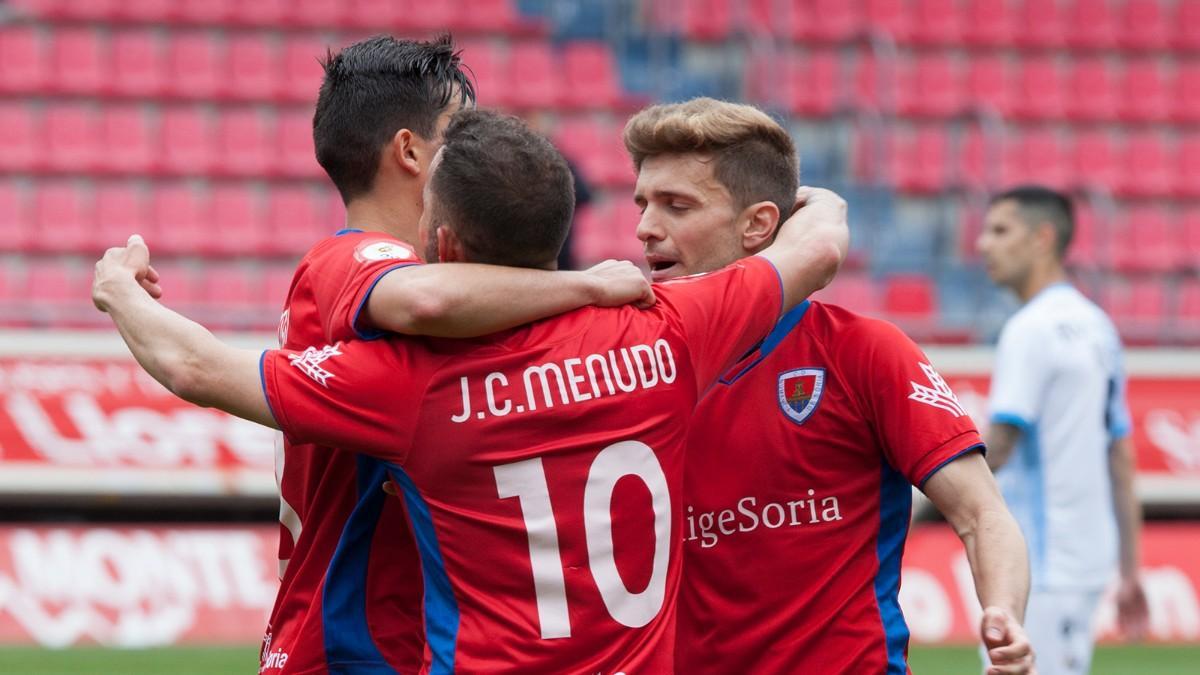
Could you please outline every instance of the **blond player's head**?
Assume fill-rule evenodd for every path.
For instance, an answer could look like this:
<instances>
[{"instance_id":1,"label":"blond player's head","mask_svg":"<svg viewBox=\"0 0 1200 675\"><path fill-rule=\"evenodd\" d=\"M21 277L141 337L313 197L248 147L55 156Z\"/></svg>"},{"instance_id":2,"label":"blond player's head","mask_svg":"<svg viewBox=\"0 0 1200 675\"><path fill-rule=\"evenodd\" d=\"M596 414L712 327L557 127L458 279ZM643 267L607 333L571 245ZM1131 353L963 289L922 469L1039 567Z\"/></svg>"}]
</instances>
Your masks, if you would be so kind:
<instances>
[{"instance_id":1,"label":"blond player's head","mask_svg":"<svg viewBox=\"0 0 1200 675\"><path fill-rule=\"evenodd\" d=\"M799 163L794 144L785 129L767 114L752 106L699 97L682 103L651 106L631 118L624 129L624 141L638 175L634 199L643 210L636 234L643 242L654 280L714 270L769 246L782 219L791 213L799 178Z\"/></svg>"}]
</instances>

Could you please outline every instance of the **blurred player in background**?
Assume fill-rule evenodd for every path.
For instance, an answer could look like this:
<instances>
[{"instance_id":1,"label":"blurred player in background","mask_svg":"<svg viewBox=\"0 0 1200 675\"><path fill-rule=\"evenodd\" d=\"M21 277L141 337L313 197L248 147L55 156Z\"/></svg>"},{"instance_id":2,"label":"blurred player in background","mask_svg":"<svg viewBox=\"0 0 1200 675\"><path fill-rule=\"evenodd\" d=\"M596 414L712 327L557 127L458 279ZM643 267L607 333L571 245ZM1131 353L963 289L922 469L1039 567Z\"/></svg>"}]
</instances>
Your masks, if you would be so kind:
<instances>
[{"instance_id":1,"label":"blurred player in background","mask_svg":"<svg viewBox=\"0 0 1200 675\"><path fill-rule=\"evenodd\" d=\"M157 304L137 284L148 272L148 251L135 237L127 248L111 249L97 266L94 302L112 316L140 364L182 397L282 429L293 438L362 449L384 461L401 487L421 552L425 581L426 672L510 670L533 673L672 673L676 594L681 564L681 488L687 419L702 392L772 327L780 315L829 281L846 252L845 203L827 190L806 189L805 202L772 246L718 272L661 286L654 309L584 309L475 342L396 338L263 353L227 348L201 327ZM431 169L421 233L430 258L506 263L552 269L573 213L572 178L565 161L549 142L514 119L478 111L456 114Z\"/></svg>"},{"instance_id":2,"label":"blurred player in background","mask_svg":"<svg viewBox=\"0 0 1200 675\"><path fill-rule=\"evenodd\" d=\"M1003 673L1029 672L1031 657L1021 623L1029 585L1025 546L981 455L984 449L975 426L919 348L896 327L818 302L804 302L785 315L768 337L719 380L698 407L692 425L685 477L685 570L677 659L682 673L906 673L908 631L898 603L900 564L909 521L912 485L918 485L942 511L963 540L985 613L980 631ZM629 121L624 141L638 171L635 198L643 213L637 231L656 281L711 271L765 249L789 231L778 223L789 211L799 172L794 144L781 126L754 107L698 98L688 103L650 107Z\"/></svg>"},{"instance_id":3,"label":"blurred player in background","mask_svg":"<svg viewBox=\"0 0 1200 675\"><path fill-rule=\"evenodd\" d=\"M1116 567L1120 574L1117 592L1118 620L1123 631L1132 638L1143 635L1149 617L1139 575L1140 506L1133 489L1134 462L1119 335L1107 315L1069 283L1062 263L1074 232L1073 209L1067 197L1046 188L1030 186L1003 192L992 199L977 246L992 281L1015 292L1024 306L1005 324L1000 336L991 384L988 460L1025 535L1030 551L1033 586L1027 614L1027 624L1042 674L1087 673L1093 649L1092 622L1096 606Z\"/></svg>"},{"instance_id":4,"label":"blurred player in background","mask_svg":"<svg viewBox=\"0 0 1200 675\"><path fill-rule=\"evenodd\" d=\"M313 120L317 159L339 191L347 207L346 228L315 245L301 261L292 283L280 326L280 346L296 349L355 338L372 339L387 331L444 336L479 336L594 302L609 304L635 300L647 290L630 269L608 264L588 274L522 270L475 265L421 266L416 246L424 183L447 121L455 110L473 105L474 93L448 37L420 43L380 36L352 44L328 60ZM382 465L349 453L285 442L276 462L281 494L280 542L281 586L263 641L260 667L262 673L310 673L351 664L414 672L423 655L420 562L400 502L385 498L377 488L386 475ZM387 573L374 571L371 560L387 559Z\"/></svg>"}]
</instances>

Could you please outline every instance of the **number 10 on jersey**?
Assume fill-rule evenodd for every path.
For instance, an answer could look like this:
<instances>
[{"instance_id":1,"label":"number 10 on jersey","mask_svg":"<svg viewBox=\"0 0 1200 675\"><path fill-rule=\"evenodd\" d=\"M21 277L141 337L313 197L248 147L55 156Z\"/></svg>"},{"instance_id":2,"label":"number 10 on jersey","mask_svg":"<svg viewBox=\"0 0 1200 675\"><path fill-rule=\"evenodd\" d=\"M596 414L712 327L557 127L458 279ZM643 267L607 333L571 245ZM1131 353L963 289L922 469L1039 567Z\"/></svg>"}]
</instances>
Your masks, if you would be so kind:
<instances>
[{"instance_id":1,"label":"number 10 on jersey","mask_svg":"<svg viewBox=\"0 0 1200 675\"><path fill-rule=\"evenodd\" d=\"M599 453L590 466L585 487L583 520L590 570L609 614L622 625L636 628L648 624L661 610L665 596L671 532L671 508L668 481L657 458L648 446L636 441L622 441L609 446ZM499 498L519 498L527 535L541 637L545 639L570 637L571 630L557 526L550 499L549 486L541 457L494 467ZM652 497L655 543L650 581L642 592L630 592L621 578L615 562L612 534L611 503L616 483L627 475L641 479Z\"/></svg>"}]
</instances>

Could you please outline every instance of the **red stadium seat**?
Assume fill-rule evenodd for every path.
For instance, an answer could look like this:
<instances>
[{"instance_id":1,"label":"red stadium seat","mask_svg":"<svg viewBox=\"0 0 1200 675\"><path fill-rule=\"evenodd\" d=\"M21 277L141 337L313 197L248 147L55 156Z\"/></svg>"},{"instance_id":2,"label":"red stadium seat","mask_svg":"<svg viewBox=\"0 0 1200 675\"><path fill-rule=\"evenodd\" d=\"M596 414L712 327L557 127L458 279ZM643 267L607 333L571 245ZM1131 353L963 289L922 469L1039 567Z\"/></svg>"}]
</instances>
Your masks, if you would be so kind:
<instances>
[{"instance_id":1,"label":"red stadium seat","mask_svg":"<svg viewBox=\"0 0 1200 675\"><path fill-rule=\"evenodd\" d=\"M244 330L261 324L262 318L258 311L261 306L260 289L257 277L253 270L243 265L227 263L207 264L199 273L199 286L196 304L202 321L217 329Z\"/></svg>"},{"instance_id":2,"label":"red stadium seat","mask_svg":"<svg viewBox=\"0 0 1200 675\"><path fill-rule=\"evenodd\" d=\"M1108 120L1115 117L1117 108L1116 81L1112 70L1105 59L1101 57L1075 60L1070 80L1070 94L1066 101L1066 112L1071 118L1085 120Z\"/></svg>"},{"instance_id":3,"label":"red stadium seat","mask_svg":"<svg viewBox=\"0 0 1200 675\"><path fill-rule=\"evenodd\" d=\"M228 111L220 117L218 137L220 148L220 159L217 166L223 174L240 176L262 174L272 169L276 156L273 140L275 136L265 115L259 109L247 108Z\"/></svg>"},{"instance_id":4,"label":"red stadium seat","mask_svg":"<svg viewBox=\"0 0 1200 675\"><path fill-rule=\"evenodd\" d=\"M1123 193L1140 196L1166 195L1171 193L1175 186L1175 175L1171 149L1160 134L1154 131L1141 131L1129 135L1126 140L1123 165L1124 175L1116 188Z\"/></svg>"},{"instance_id":5,"label":"red stadium seat","mask_svg":"<svg viewBox=\"0 0 1200 675\"><path fill-rule=\"evenodd\" d=\"M1200 122L1200 60L1179 61L1171 99L1173 103L1171 114L1172 119L1178 122L1189 123Z\"/></svg>"},{"instance_id":6,"label":"red stadium seat","mask_svg":"<svg viewBox=\"0 0 1200 675\"><path fill-rule=\"evenodd\" d=\"M263 295L265 303L264 309L269 308L268 316L263 318L265 320L269 317L274 325L278 325L280 312L285 304L295 272L294 265L267 265L263 273L262 283L264 291Z\"/></svg>"},{"instance_id":7,"label":"red stadium seat","mask_svg":"<svg viewBox=\"0 0 1200 675\"><path fill-rule=\"evenodd\" d=\"M109 66L109 55L106 43L98 30L83 28L63 28L55 31L53 41L53 85L59 91L70 93L97 93L105 87Z\"/></svg>"},{"instance_id":8,"label":"red stadium seat","mask_svg":"<svg viewBox=\"0 0 1200 675\"><path fill-rule=\"evenodd\" d=\"M89 280L78 267L60 259L49 259L29 262L26 271L26 283L31 317L37 326L76 326L90 305L86 298L90 298L85 283ZM91 313L100 314L93 309Z\"/></svg>"},{"instance_id":9,"label":"red stadium seat","mask_svg":"<svg viewBox=\"0 0 1200 675\"><path fill-rule=\"evenodd\" d=\"M965 131L960 139L953 155L957 160L951 168L951 182L956 186L965 186L975 188L995 188L1008 172L1004 171L1004 164L1009 158L1001 138L990 138L979 129L974 127Z\"/></svg>"},{"instance_id":10,"label":"red stadium seat","mask_svg":"<svg viewBox=\"0 0 1200 675\"><path fill-rule=\"evenodd\" d=\"M784 87L789 109L798 114L808 116L826 116L833 113L838 103L838 90L840 79L840 66L836 54L831 50L820 49L811 51L805 56L797 56L785 57L782 82L776 84ZM770 71L760 70L759 75ZM767 85L771 86L769 79Z\"/></svg>"},{"instance_id":11,"label":"red stadium seat","mask_svg":"<svg viewBox=\"0 0 1200 675\"><path fill-rule=\"evenodd\" d=\"M38 184L35 198L34 233L33 244L38 250L58 252L69 251L89 251L93 249L95 229L94 212L89 194L73 182L56 182Z\"/></svg>"},{"instance_id":12,"label":"red stadium seat","mask_svg":"<svg viewBox=\"0 0 1200 675\"><path fill-rule=\"evenodd\" d=\"M182 183L158 185L153 192L152 217L159 249L166 253L191 254L204 249L211 235L212 225L207 202L193 186Z\"/></svg>"},{"instance_id":13,"label":"red stadium seat","mask_svg":"<svg viewBox=\"0 0 1200 675\"><path fill-rule=\"evenodd\" d=\"M1117 33L1118 44L1128 49L1149 50L1160 50L1167 47L1171 31L1168 15L1163 0L1126 0L1123 4L1123 13L1120 29ZM1176 3L1180 5L1190 4L1184 1ZM1200 13L1196 14L1195 19L1200 21Z\"/></svg>"},{"instance_id":14,"label":"red stadium seat","mask_svg":"<svg viewBox=\"0 0 1200 675\"><path fill-rule=\"evenodd\" d=\"M170 42L169 69L170 75L169 90L173 95L190 98L212 98L220 92L223 85L222 76L225 71L223 64L224 55L220 45L216 38L205 32L174 34ZM241 3L250 6L258 3Z\"/></svg>"},{"instance_id":15,"label":"red stadium seat","mask_svg":"<svg viewBox=\"0 0 1200 675\"><path fill-rule=\"evenodd\" d=\"M121 245L132 234L136 233L152 240L156 231L151 226L146 200L143 192L134 184L127 182L104 184L97 187L94 200L95 206L97 239L101 247ZM149 241L152 247L158 247L155 241Z\"/></svg>"},{"instance_id":16,"label":"red stadium seat","mask_svg":"<svg viewBox=\"0 0 1200 675\"><path fill-rule=\"evenodd\" d=\"M1119 174L1116 149L1111 134L1105 131L1091 130L1078 133L1075 138L1073 155L1074 159L1074 174L1080 186L1094 186L1112 190L1118 182Z\"/></svg>"},{"instance_id":17,"label":"red stadium seat","mask_svg":"<svg viewBox=\"0 0 1200 675\"><path fill-rule=\"evenodd\" d=\"M831 284L818 295L816 299L826 303L835 304L857 312L870 315L878 313L879 309L879 292L875 285L869 277L860 273L846 272L838 275Z\"/></svg>"},{"instance_id":18,"label":"red stadium seat","mask_svg":"<svg viewBox=\"0 0 1200 675\"><path fill-rule=\"evenodd\" d=\"M1007 174L1004 180L1005 184L1036 183L1062 189L1070 183L1071 170L1069 153L1064 145L1061 133L1054 129L1041 128L1028 131L1012 146L1010 158L1004 168Z\"/></svg>"},{"instance_id":19,"label":"red stadium seat","mask_svg":"<svg viewBox=\"0 0 1200 675\"><path fill-rule=\"evenodd\" d=\"M462 43L462 58L474 85L480 105L506 107L513 102L513 93L510 86L510 72L506 55L489 41L475 41Z\"/></svg>"},{"instance_id":20,"label":"red stadium seat","mask_svg":"<svg viewBox=\"0 0 1200 675\"><path fill-rule=\"evenodd\" d=\"M28 200L15 180L0 180L0 251L24 251L29 247L33 229Z\"/></svg>"},{"instance_id":21,"label":"red stadium seat","mask_svg":"<svg viewBox=\"0 0 1200 675\"><path fill-rule=\"evenodd\" d=\"M276 170L285 175L314 177L323 175L323 170L316 161L313 136L312 115L308 110L291 110L280 113L276 123L278 142L276 153Z\"/></svg>"},{"instance_id":22,"label":"red stadium seat","mask_svg":"<svg viewBox=\"0 0 1200 675\"><path fill-rule=\"evenodd\" d=\"M17 92L30 92L41 91L50 81L49 61L40 32L36 27L28 25L0 25L0 91Z\"/></svg>"},{"instance_id":23,"label":"red stadium seat","mask_svg":"<svg viewBox=\"0 0 1200 675\"><path fill-rule=\"evenodd\" d=\"M868 30L889 36L893 40L900 43L906 42L911 36L914 26L914 15L910 3L906 0L864 0L863 24Z\"/></svg>"},{"instance_id":24,"label":"red stadium seat","mask_svg":"<svg viewBox=\"0 0 1200 675\"><path fill-rule=\"evenodd\" d=\"M279 85L281 66L278 53L273 42L258 34L244 34L229 38L227 49L225 85L227 93L236 98L246 100L274 99Z\"/></svg>"},{"instance_id":25,"label":"red stadium seat","mask_svg":"<svg viewBox=\"0 0 1200 675\"><path fill-rule=\"evenodd\" d=\"M160 128L160 154L164 170L170 173L181 174L206 174L214 167L216 158L215 141L211 120L202 108L167 108L162 112Z\"/></svg>"},{"instance_id":26,"label":"red stadium seat","mask_svg":"<svg viewBox=\"0 0 1200 675\"><path fill-rule=\"evenodd\" d=\"M166 87L167 74L163 46L152 30L128 30L114 34L112 40L113 74L108 83L109 88L115 93L128 96L151 97L159 95Z\"/></svg>"},{"instance_id":27,"label":"red stadium seat","mask_svg":"<svg viewBox=\"0 0 1200 675\"><path fill-rule=\"evenodd\" d=\"M1183 252L1182 261L1185 268L1189 268L1193 272L1200 271L1200 209L1194 207L1184 211L1180 219L1179 228L1181 232Z\"/></svg>"},{"instance_id":28,"label":"red stadium seat","mask_svg":"<svg viewBox=\"0 0 1200 675\"><path fill-rule=\"evenodd\" d=\"M1094 268L1100 266L1107 266L1107 260L1100 261L1097 242L1099 238L1098 231L1101 225L1097 221L1097 215L1089 202L1085 200L1076 200L1074 209L1075 223L1075 230L1067 252L1067 263L1074 267L1081 267Z\"/></svg>"},{"instance_id":29,"label":"red stadium seat","mask_svg":"<svg viewBox=\"0 0 1200 675\"><path fill-rule=\"evenodd\" d=\"M162 302L169 307L189 313L194 312L200 293L200 280L196 271L193 266L180 262L166 262L155 266L161 275L159 284L163 291Z\"/></svg>"},{"instance_id":30,"label":"red stadium seat","mask_svg":"<svg viewBox=\"0 0 1200 675\"><path fill-rule=\"evenodd\" d=\"M949 154L945 132L940 126L926 125L914 130L899 130L892 136L891 159L893 180L903 191L919 193L934 193L940 191L947 183L946 172Z\"/></svg>"},{"instance_id":31,"label":"red stadium seat","mask_svg":"<svg viewBox=\"0 0 1200 675\"><path fill-rule=\"evenodd\" d=\"M566 121L560 124L555 134L555 140L565 155L578 165L586 179L604 185L630 185L634 179L631 166L620 143L620 131L609 124L591 119L583 118Z\"/></svg>"},{"instance_id":32,"label":"red stadium seat","mask_svg":"<svg viewBox=\"0 0 1200 675\"><path fill-rule=\"evenodd\" d=\"M246 255L257 255L267 251L267 231L265 215L257 190L241 184L225 184L214 187L210 197L211 236L204 246L204 250L223 254Z\"/></svg>"},{"instance_id":33,"label":"red stadium seat","mask_svg":"<svg viewBox=\"0 0 1200 675\"><path fill-rule=\"evenodd\" d=\"M1118 27L1116 13L1109 0L1073 0L1069 6L1066 36L1068 46L1079 49L1110 49L1117 43L1117 35L1122 29Z\"/></svg>"},{"instance_id":34,"label":"red stadium seat","mask_svg":"<svg viewBox=\"0 0 1200 675\"><path fill-rule=\"evenodd\" d=\"M605 42L571 42L565 47L563 58L566 81L572 84L564 90L564 103L569 106L579 108L595 107L600 108L611 108L617 105L621 97L621 91L611 50Z\"/></svg>"},{"instance_id":35,"label":"red stadium seat","mask_svg":"<svg viewBox=\"0 0 1200 675\"><path fill-rule=\"evenodd\" d=\"M1160 331L1167 313L1163 281L1155 279L1128 282L1110 278L1105 294L1105 305L1122 335L1128 340L1143 342Z\"/></svg>"},{"instance_id":36,"label":"red stadium seat","mask_svg":"<svg viewBox=\"0 0 1200 675\"><path fill-rule=\"evenodd\" d=\"M122 0L116 11L117 18L122 18L140 22L151 22L155 23L165 21L172 17L177 0Z\"/></svg>"},{"instance_id":37,"label":"red stadium seat","mask_svg":"<svg viewBox=\"0 0 1200 675\"><path fill-rule=\"evenodd\" d=\"M1017 103L1013 112L1022 117L1043 119L1061 117L1065 106L1063 93L1066 88L1058 62L1051 55L1025 59L1012 99Z\"/></svg>"},{"instance_id":38,"label":"red stadium seat","mask_svg":"<svg viewBox=\"0 0 1200 675\"><path fill-rule=\"evenodd\" d=\"M1185 337L1194 342L1200 335L1200 279L1182 279L1179 285L1178 294L1174 313L1176 321L1176 326L1186 332Z\"/></svg>"},{"instance_id":39,"label":"red stadium seat","mask_svg":"<svg viewBox=\"0 0 1200 675\"><path fill-rule=\"evenodd\" d=\"M448 28L457 28L461 13L459 3L453 2L424 2L420 0L402 0L398 3L402 8L399 18L404 27L421 31L444 30Z\"/></svg>"},{"instance_id":40,"label":"red stadium seat","mask_svg":"<svg viewBox=\"0 0 1200 675\"><path fill-rule=\"evenodd\" d=\"M273 189L269 195L267 223L268 233L266 248L272 252L294 255L305 253L320 238L336 229L336 224L323 222L323 217L319 215L313 193L306 187L297 187L287 186Z\"/></svg>"},{"instance_id":41,"label":"red stadium seat","mask_svg":"<svg viewBox=\"0 0 1200 675\"><path fill-rule=\"evenodd\" d=\"M912 114L938 116L942 117L956 115L965 108L966 103L962 73L953 57L942 54L933 53L919 56L912 71L911 86L903 87L901 93L901 109Z\"/></svg>"},{"instance_id":42,"label":"red stadium seat","mask_svg":"<svg viewBox=\"0 0 1200 675\"><path fill-rule=\"evenodd\" d=\"M1055 48L1063 46L1065 30L1063 13L1058 5L1057 0L1017 0L1017 20L1018 28L1015 34L1015 42L1020 46L1028 48Z\"/></svg>"},{"instance_id":43,"label":"red stadium seat","mask_svg":"<svg viewBox=\"0 0 1200 675\"><path fill-rule=\"evenodd\" d=\"M128 173L144 173L153 169L157 160L157 146L155 137L149 125L145 111L140 105L112 105L103 110L103 137L101 154L99 160L101 168L108 171Z\"/></svg>"},{"instance_id":44,"label":"red stadium seat","mask_svg":"<svg viewBox=\"0 0 1200 675\"><path fill-rule=\"evenodd\" d=\"M513 31L522 23L514 5L514 0L459 0L459 2L447 4L457 5L457 12L452 25L467 31L494 33L505 33Z\"/></svg>"},{"instance_id":45,"label":"red stadium seat","mask_svg":"<svg viewBox=\"0 0 1200 675\"><path fill-rule=\"evenodd\" d=\"M901 65L894 60L877 58L871 49L859 49L853 68L853 106L862 109L875 109L890 112L897 110L902 89L901 79L903 75Z\"/></svg>"},{"instance_id":46,"label":"red stadium seat","mask_svg":"<svg viewBox=\"0 0 1200 675\"><path fill-rule=\"evenodd\" d=\"M509 81L512 92L512 104L524 108L553 108L562 100L563 85L560 79L560 72L549 44L544 42L526 42L517 44L511 49L509 61L510 73Z\"/></svg>"},{"instance_id":47,"label":"red stadium seat","mask_svg":"<svg viewBox=\"0 0 1200 675\"><path fill-rule=\"evenodd\" d=\"M239 4L236 0L180 0L175 3L175 11L176 17L180 22L208 25L219 25L225 23L232 12L234 5Z\"/></svg>"},{"instance_id":48,"label":"red stadium seat","mask_svg":"<svg viewBox=\"0 0 1200 675\"><path fill-rule=\"evenodd\" d=\"M1138 205L1128 209L1123 219L1123 226L1117 229L1112 258L1113 266L1122 272L1137 271L1152 271L1161 272L1173 270L1180 261L1181 253L1173 222L1165 209L1157 205Z\"/></svg>"},{"instance_id":49,"label":"red stadium seat","mask_svg":"<svg viewBox=\"0 0 1200 675\"><path fill-rule=\"evenodd\" d=\"M1174 19L1171 23L1174 27L1174 33L1171 40L1174 47L1179 50L1200 51L1200 4L1193 1L1183 0L1175 3L1176 11Z\"/></svg>"},{"instance_id":50,"label":"red stadium seat","mask_svg":"<svg viewBox=\"0 0 1200 675\"><path fill-rule=\"evenodd\" d=\"M975 57L969 64L967 80L967 100L980 107L992 110L1001 115L1007 115L1013 107L1013 80L1009 62L1006 58L998 56Z\"/></svg>"},{"instance_id":51,"label":"red stadium seat","mask_svg":"<svg viewBox=\"0 0 1200 675\"><path fill-rule=\"evenodd\" d=\"M1180 137L1177 150L1176 187L1181 196L1193 198L1200 197L1200 133L1193 132Z\"/></svg>"},{"instance_id":52,"label":"red stadium seat","mask_svg":"<svg viewBox=\"0 0 1200 675\"><path fill-rule=\"evenodd\" d=\"M930 44L954 45L961 43L963 28L963 13L957 0L915 0L915 19L912 37L919 44Z\"/></svg>"},{"instance_id":53,"label":"red stadium seat","mask_svg":"<svg viewBox=\"0 0 1200 675\"><path fill-rule=\"evenodd\" d=\"M342 18L343 23L351 26L375 30L384 29L390 29L399 25L402 21L407 20L408 9L394 0L351 0L347 9Z\"/></svg>"},{"instance_id":54,"label":"red stadium seat","mask_svg":"<svg viewBox=\"0 0 1200 675\"><path fill-rule=\"evenodd\" d=\"M1158 121L1166 119L1171 109L1170 94L1161 66L1154 58L1127 62L1122 82L1119 111L1122 118L1135 121Z\"/></svg>"},{"instance_id":55,"label":"red stadium seat","mask_svg":"<svg viewBox=\"0 0 1200 675\"><path fill-rule=\"evenodd\" d=\"M937 310L936 290L932 281L924 275L895 275L886 280L883 293L883 311L898 320L909 321L928 321L935 317Z\"/></svg>"},{"instance_id":56,"label":"red stadium seat","mask_svg":"<svg viewBox=\"0 0 1200 675\"><path fill-rule=\"evenodd\" d=\"M858 4L839 0L801 0L794 5L800 16L793 17L794 37L806 37L821 41L840 42L855 37L863 28L863 18L860 14ZM819 17L819 20L812 20L812 17Z\"/></svg>"},{"instance_id":57,"label":"red stadium seat","mask_svg":"<svg viewBox=\"0 0 1200 675\"><path fill-rule=\"evenodd\" d=\"M6 101L0 103L0 149L0 171L29 171L39 168L43 161L44 146L39 117L31 106L23 103Z\"/></svg>"},{"instance_id":58,"label":"red stadium seat","mask_svg":"<svg viewBox=\"0 0 1200 675\"><path fill-rule=\"evenodd\" d=\"M1015 14L1009 0L966 0L964 36L968 44L982 46L1005 46L1011 44L1014 33L1019 30L1015 25Z\"/></svg>"},{"instance_id":59,"label":"red stadium seat","mask_svg":"<svg viewBox=\"0 0 1200 675\"><path fill-rule=\"evenodd\" d=\"M294 101L315 101L322 81L324 72L321 63L327 56L329 48L326 42L320 39L292 38L285 43L284 50L281 80L278 85L280 94L286 99Z\"/></svg>"},{"instance_id":60,"label":"red stadium seat","mask_svg":"<svg viewBox=\"0 0 1200 675\"><path fill-rule=\"evenodd\" d=\"M345 0L293 0L290 19L296 25L326 28L338 26L344 23L348 17L347 13L349 9Z\"/></svg>"},{"instance_id":61,"label":"red stadium seat","mask_svg":"<svg viewBox=\"0 0 1200 675\"><path fill-rule=\"evenodd\" d=\"M62 171L86 171L96 168L99 164L102 150L97 115L91 107L83 104L68 103L50 106L45 113L45 136L48 166L51 170Z\"/></svg>"},{"instance_id":62,"label":"red stadium seat","mask_svg":"<svg viewBox=\"0 0 1200 675\"><path fill-rule=\"evenodd\" d=\"M241 2L233 4L230 16L231 22L242 25L265 26L277 26L290 19L291 0L256 0L252 2Z\"/></svg>"}]
</instances>

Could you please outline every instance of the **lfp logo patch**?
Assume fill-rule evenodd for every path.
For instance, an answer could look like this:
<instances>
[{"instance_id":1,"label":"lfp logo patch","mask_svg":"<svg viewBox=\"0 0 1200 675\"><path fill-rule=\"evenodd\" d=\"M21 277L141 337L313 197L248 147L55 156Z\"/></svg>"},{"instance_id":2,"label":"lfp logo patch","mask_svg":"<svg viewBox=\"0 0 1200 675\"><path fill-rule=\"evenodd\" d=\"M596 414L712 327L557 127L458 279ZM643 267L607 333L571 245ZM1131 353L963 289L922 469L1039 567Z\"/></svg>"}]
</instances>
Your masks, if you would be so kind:
<instances>
[{"instance_id":1,"label":"lfp logo patch","mask_svg":"<svg viewBox=\"0 0 1200 675\"><path fill-rule=\"evenodd\" d=\"M778 401L781 409L786 416L797 424L803 424L817 408L824 388L825 372L824 368L803 368L787 371L778 376Z\"/></svg>"}]
</instances>

